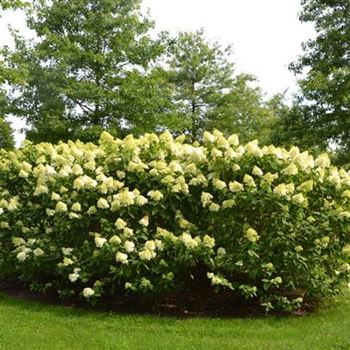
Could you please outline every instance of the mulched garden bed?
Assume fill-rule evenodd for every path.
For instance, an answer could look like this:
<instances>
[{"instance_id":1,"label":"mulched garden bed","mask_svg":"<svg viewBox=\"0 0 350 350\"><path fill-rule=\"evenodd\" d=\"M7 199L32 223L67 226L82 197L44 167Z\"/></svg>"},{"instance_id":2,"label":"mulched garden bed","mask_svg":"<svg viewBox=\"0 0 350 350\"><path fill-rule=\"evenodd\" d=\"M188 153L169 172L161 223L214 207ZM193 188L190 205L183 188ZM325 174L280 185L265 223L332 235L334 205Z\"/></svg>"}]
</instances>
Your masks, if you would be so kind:
<instances>
[{"instance_id":1,"label":"mulched garden bed","mask_svg":"<svg viewBox=\"0 0 350 350\"><path fill-rule=\"evenodd\" d=\"M7 280L5 281L0 281L0 291L12 297L22 299L48 304L61 305L73 308L92 309L98 311L105 311L128 314L148 314L162 316L173 316L182 318L188 317L264 317L267 315L265 311L259 304L252 302L248 302L236 297L230 292L222 291L218 293L213 292L212 288L207 288L199 286L192 286L187 290L180 293L174 293L152 298L141 298L134 296L112 296L100 298L97 306L92 306L83 301L76 298L72 298L64 300L60 299L57 294L51 292L46 294L42 294L38 292L31 291L18 281L14 280ZM316 306L315 304L308 304L300 310L291 314L285 313L270 312L269 315L279 316L296 315L301 316L312 312Z\"/></svg>"}]
</instances>

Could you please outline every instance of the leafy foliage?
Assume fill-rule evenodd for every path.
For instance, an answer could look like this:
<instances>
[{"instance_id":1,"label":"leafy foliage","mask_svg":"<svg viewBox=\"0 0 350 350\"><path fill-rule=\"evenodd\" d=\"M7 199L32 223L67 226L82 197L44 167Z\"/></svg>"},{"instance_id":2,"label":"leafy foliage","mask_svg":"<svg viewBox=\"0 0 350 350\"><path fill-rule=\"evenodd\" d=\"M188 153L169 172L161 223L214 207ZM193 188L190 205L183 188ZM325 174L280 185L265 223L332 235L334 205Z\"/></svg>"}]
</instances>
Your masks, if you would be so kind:
<instances>
[{"instance_id":1,"label":"leafy foliage","mask_svg":"<svg viewBox=\"0 0 350 350\"><path fill-rule=\"evenodd\" d=\"M0 3L0 8L4 10L24 8L30 5L30 3L26 1L16 0L1 0Z\"/></svg>"},{"instance_id":2,"label":"leafy foliage","mask_svg":"<svg viewBox=\"0 0 350 350\"><path fill-rule=\"evenodd\" d=\"M350 3L346 0L331 1L327 0L302 0L303 11L300 17L301 22L314 22L316 33L316 38L305 43L303 47L305 53L290 67L294 72L302 76L300 83L301 93L295 101L295 106L285 119L286 138L285 142L296 141L305 145L321 147L325 148L329 146L336 147L339 154L339 162L343 163L349 161L350 139L350 121L350 94L350 50L349 46L350 38ZM306 75L304 79L302 73Z\"/></svg>"},{"instance_id":3,"label":"leafy foliage","mask_svg":"<svg viewBox=\"0 0 350 350\"><path fill-rule=\"evenodd\" d=\"M107 129L114 135L123 136L131 132L137 135L147 132L170 130L174 135L185 133L191 136L193 140L200 139L204 129L222 128L226 135L237 132L244 141L258 137L264 143L269 143L275 113L263 99L260 89L253 85L256 80L251 75L243 74L235 77L231 60L231 47L222 48L218 42L211 42L206 39L203 31L181 33L173 39L163 32L155 42L148 34L154 23L140 13L140 0L126 1L97 0L51 1L35 1L26 10L28 27L32 29L37 38L31 42L20 37L16 31L12 32L16 47L14 51L7 48L2 49L1 75L10 87L6 99L6 108L0 108L3 114L11 114L24 118L31 128L27 133L27 138L35 142L48 141L55 143L61 140L78 139L85 141L97 140L100 132Z\"/></svg>"},{"instance_id":4,"label":"leafy foliage","mask_svg":"<svg viewBox=\"0 0 350 350\"><path fill-rule=\"evenodd\" d=\"M168 61L169 68L167 72L169 77L169 81L174 84L174 90L172 98L176 110L181 122L179 131L185 131L189 133L193 139L199 139L208 122L209 115L215 113L218 107L223 104L225 92L232 87L233 81L233 64L228 60L232 49L229 47L222 49L218 42L209 43L205 38L203 30L194 33L184 32L179 34L172 50L172 54Z\"/></svg>"},{"instance_id":5,"label":"leafy foliage","mask_svg":"<svg viewBox=\"0 0 350 350\"><path fill-rule=\"evenodd\" d=\"M153 80L144 72L150 64L162 51L160 43L152 40L148 34L154 23L140 14L140 1L108 0L56 0L52 1L34 1L33 8L27 11L27 25L38 36L37 40L28 42L13 32L17 48L13 52L7 48L2 51L6 65L5 76L13 88L9 105L13 114L25 118L27 122L33 126L29 134L30 138L36 141L52 141L74 139L82 135L86 138L96 139L102 130L107 128L117 133L125 129L132 130L133 126L139 127L147 117L155 111L154 97L146 107L152 106L151 112L146 108L143 116L142 111L145 106L140 104L153 91L146 86L151 86ZM135 108L133 96L140 94ZM15 74L20 75L22 79L13 79ZM130 84L134 81L138 81L139 85Z\"/></svg>"},{"instance_id":6,"label":"leafy foliage","mask_svg":"<svg viewBox=\"0 0 350 350\"><path fill-rule=\"evenodd\" d=\"M0 148L9 149L13 148L14 146L14 142L11 128L8 122L7 122L2 118L0 118Z\"/></svg>"},{"instance_id":7,"label":"leafy foliage","mask_svg":"<svg viewBox=\"0 0 350 350\"><path fill-rule=\"evenodd\" d=\"M186 144L184 134L174 140L169 131L159 135L147 134L137 139L128 134L123 140L114 138L106 132L102 133L99 145L77 141L54 145L47 143L33 145L29 143L21 149L8 152L2 150L0 160L1 222L0 271L9 276L20 278L39 291L54 289L62 296L78 295L94 303L102 295L136 294L142 297L186 289L189 280L204 288L225 289L230 293L259 301L268 311L272 308L287 310L298 308L304 300L308 301L337 293L342 284L349 281L350 229L350 172L331 166L327 153L315 158L293 146L289 151L272 146L259 147L257 140L240 146L237 135L225 138L221 132L204 133L203 143Z\"/></svg>"},{"instance_id":8,"label":"leafy foliage","mask_svg":"<svg viewBox=\"0 0 350 350\"><path fill-rule=\"evenodd\" d=\"M231 55L231 47L222 48L218 42L211 42L206 39L204 31L201 30L193 33L189 32L180 33L174 42L167 62L168 66L165 73L173 87L173 91L170 97L173 105L173 119L176 127L174 131L187 133L195 140L201 138L204 130L218 128L228 135L237 132L244 142L259 137L264 142L269 141L270 132L275 116L262 99L262 94L259 88L250 86L256 81L253 76L245 74L234 76L234 67Z\"/></svg>"}]
</instances>

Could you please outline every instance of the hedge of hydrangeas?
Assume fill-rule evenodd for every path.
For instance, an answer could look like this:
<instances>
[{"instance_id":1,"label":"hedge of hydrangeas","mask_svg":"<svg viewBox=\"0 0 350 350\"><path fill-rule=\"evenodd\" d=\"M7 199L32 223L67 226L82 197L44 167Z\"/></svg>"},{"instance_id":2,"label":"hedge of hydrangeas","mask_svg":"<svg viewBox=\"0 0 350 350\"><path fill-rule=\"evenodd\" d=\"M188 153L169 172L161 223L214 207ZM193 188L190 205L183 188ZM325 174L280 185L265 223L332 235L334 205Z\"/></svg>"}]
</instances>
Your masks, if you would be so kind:
<instances>
[{"instance_id":1,"label":"hedge of hydrangeas","mask_svg":"<svg viewBox=\"0 0 350 350\"><path fill-rule=\"evenodd\" d=\"M140 296L159 295L186 287L189 277L199 285L216 290L224 289L242 297L256 300L267 309L292 310L300 307L303 302L335 294L350 280L350 173L331 165L326 153L317 158L294 147L288 150L272 146L259 147L257 140L241 146L236 135L225 138L219 131L205 132L202 143L186 143L184 134L174 139L168 131L160 135L148 134L136 139L131 134L121 141L104 132L98 144L71 142L54 145L46 143L34 145L27 142L20 150L0 151L0 276L15 277L42 291L54 289L62 296L76 295L95 303L103 295L135 294Z\"/></svg>"}]
</instances>

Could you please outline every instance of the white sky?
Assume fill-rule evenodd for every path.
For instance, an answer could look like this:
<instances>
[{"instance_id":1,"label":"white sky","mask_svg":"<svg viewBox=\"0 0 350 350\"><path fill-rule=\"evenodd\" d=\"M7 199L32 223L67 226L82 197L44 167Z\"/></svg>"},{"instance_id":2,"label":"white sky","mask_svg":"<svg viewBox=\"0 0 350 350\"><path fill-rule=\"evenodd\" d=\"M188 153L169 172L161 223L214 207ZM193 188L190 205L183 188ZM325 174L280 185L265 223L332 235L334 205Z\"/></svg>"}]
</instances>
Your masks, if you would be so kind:
<instances>
[{"instance_id":1,"label":"white sky","mask_svg":"<svg viewBox=\"0 0 350 350\"><path fill-rule=\"evenodd\" d=\"M174 34L181 30L196 30L203 27L209 39L217 40L224 46L233 43L233 60L236 64L236 73L243 72L253 74L258 78L259 84L267 96L287 90L291 93L296 90L296 82L294 77L287 67L301 52L301 43L314 35L312 25L301 24L298 19L298 13L301 9L299 0L163 0L143 0L143 7L149 8L151 16L155 21L157 30L167 30ZM19 13L8 13L0 19L0 45L11 44L7 29L8 22L25 34L25 28L24 17ZM24 125L17 120L13 120L13 127L18 129ZM18 144L24 138L16 131L16 140Z\"/></svg>"}]
</instances>

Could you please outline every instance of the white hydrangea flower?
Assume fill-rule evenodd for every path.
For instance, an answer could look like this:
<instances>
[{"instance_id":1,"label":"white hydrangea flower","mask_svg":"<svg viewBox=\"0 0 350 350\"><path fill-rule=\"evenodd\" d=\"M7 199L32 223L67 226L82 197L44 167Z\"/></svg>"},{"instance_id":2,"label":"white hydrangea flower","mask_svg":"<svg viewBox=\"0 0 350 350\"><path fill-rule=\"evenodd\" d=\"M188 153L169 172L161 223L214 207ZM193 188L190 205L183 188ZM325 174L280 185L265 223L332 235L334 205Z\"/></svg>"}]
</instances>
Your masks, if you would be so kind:
<instances>
[{"instance_id":1,"label":"white hydrangea flower","mask_svg":"<svg viewBox=\"0 0 350 350\"><path fill-rule=\"evenodd\" d=\"M267 182L270 183L271 183L278 178L278 174L277 173L273 174L270 172L269 172L264 175L263 175L262 179Z\"/></svg>"},{"instance_id":2,"label":"white hydrangea flower","mask_svg":"<svg viewBox=\"0 0 350 350\"><path fill-rule=\"evenodd\" d=\"M0 224L0 228L5 229L11 228L10 227L9 223L5 221L1 221Z\"/></svg>"},{"instance_id":3,"label":"white hydrangea flower","mask_svg":"<svg viewBox=\"0 0 350 350\"><path fill-rule=\"evenodd\" d=\"M235 146L235 147L239 145L239 138L237 134L232 134L232 135L228 137L228 141L230 145Z\"/></svg>"},{"instance_id":4,"label":"white hydrangea flower","mask_svg":"<svg viewBox=\"0 0 350 350\"><path fill-rule=\"evenodd\" d=\"M17 254L17 259L22 262L26 260L28 256L26 252L24 251L22 251Z\"/></svg>"},{"instance_id":5,"label":"white hydrangea flower","mask_svg":"<svg viewBox=\"0 0 350 350\"><path fill-rule=\"evenodd\" d=\"M92 297L95 293L95 291L91 288L87 288L89 287L85 288L84 288L83 292L83 296L88 299Z\"/></svg>"},{"instance_id":6,"label":"white hydrangea flower","mask_svg":"<svg viewBox=\"0 0 350 350\"><path fill-rule=\"evenodd\" d=\"M298 186L298 190L304 192L309 192L313 190L313 186L314 186L313 180L309 180L302 183L302 184Z\"/></svg>"},{"instance_id":7,"label":"white hydrangea flower","mask_svg":"<svg viewBox=\"0 0 350 350\"><path fill-rule=\"evenodd\" d=\"M125 237L129 237L133 235L134 234L133 229L126 227L123 229L123 233Z\"/></svg>"},{"instance_id":8,"label":"white hydrangea flower","mask_svg":"<svg viewBox=\"0 0 350 350\"><path fill-rule=\"evenodd\" d=\"M123 171L118 170L116 173L117 177L121 180L125 178L126 175L127 174Z\"/></svg>"},{"instance_id":9,"label":"white hydrangea flower","mask_svg":"<svg viewBox=\"0 0 350 350\"><path fill-rule=\"evenodd\" d=\"M259 154L262 153L262 152L258 144L258 140L253 140L245 145L245 149L248 155L257 156L263 156Z\"/></svg>"},{"instance_id":10,"label":"white hydrangea flower","mask_svg":"<svg viewBox=\"0 0 350 350\"><path fill-rule=\"evenodd\" d=\"M124 286L125 289L128 290L126 289L130 289L134 286L129 282L126 282Z\"/></svg>"},{"instance_id":11,"label":"white hydrangea flower","mask_svg":"<svg viewBox=\"0 0 350 350\"><path fill-rule=\"evenodd\" d=\"M207 206L207 205L212 202L210 201L214 198L213 197L210 193L206 192L202 192L201 196L201 200L203 207Z\"/></svg>"},{"instance_id":12,"label":"white hydrangea flower","mask_svg":"<svg viewBox=\"0 0 350 350\"><path fill-rule=\"evenodd\" d=\"M210 155L211 153L212 158L215 158L213 159L219 158L223 156L223 152L222 151L217 149L218 148L214 148L212 149Z\"/></svg>"},{"instance_id":13,"label":"white hydrangea flower","mask_svg":"<svg viewBox=\"0 0 350 350\"><path fill-rule=\"evenodd\" d=\"M77 273L72 273L68 275L68 277L70 281L70 282L74 283L75 282L79 279L79 274Z\"/></svg>"},{"instance_id":14,"label":"white hydrangea flower","mask_svg":"<svg viewBox=\"0 0 350 350\"><path fill-rule=\"evenodd\" d=\"M97 208L102 209L108 209L110 206L107 200L103 198L100 198L97 202Z\"/></svg>"},{"instance_id":15,"label":"white hydrangea flower","mask_svg":"<svg viewBox=\"0 0 350 350\"><path fill-rule=\"evenodd\" d=\"M117 252L115 257L116 261L121 263L123 264L127 264L128 262L128 255L124 253L120 252Z\"/></svg>"},{"instance_id":16,"label":"white hydrangea flower","mask_svg":"<svg viewBox=\"0 0 350 350\"><path fill-rule=\"evenodd\" d=\"M144 249L146 250L143 250L139 252L139 256L141 260L148 261L152 259L156 255L155 252L148 249Z\"/></svg>"},{"instance_id":17,"label":"white hydrangea flower","mask_svg":"<svg viewBox=\"0 0 350 350\"><path fill-rule=\"evenodd\" d=\"M12 240L13 244L17 247L21 245L24 245L26 242L23 238L19 237L13 237Z\"/></svg>"},{"instance_id":18,"label":"white hydrangea flower","mask_svg":"<svg viewBox=\"0 0 350 350\"><path fill-rule=\"evenodd\" d=\"M64 257L63 261L63 265L66 266L72 265L74 263L72 259L65 257Z\"/></svg>"},{"instance_id":19,"label":"white hydrangea flower","mask_svg":"<svg viewBox=\"0 0 350 350\"><path fill-rule=\"evenodd\" d=\"M231 192L239 192L244 190L244 188L243 184L240 183L236 181L232 181L234 182L229 182L229 188Z\"/></svg>"},{"instance_id":20,"label":"white hydrangea flower","mask_svg":"<svg viewBox=\"0 0 350 350\"><path fill-rule=\"evenodd\" d=\"M59 192L62 193L60 194L65 193L69 191L65 186L61 186Z\"/></svg>"},{"instance_id":21,"label":"white hydrangea flower","mask_svg":"<svg viewBox=\"0 0 350 350\"><path fill-rule=\"evenodd\" d=\"M329 157L327 153L324 153L322 154L316 158L315 163L315 165L320 167L322 168L326 168L330 166L330 161Z\"/></svg>"},{"instance_id":22,"label":"white hydrangea flower","mask_svg":"<svg viewBox=\"0 0 350 350\"><path fill-rule=\"evenodd\" d=\"M38 196L42 194L47 193L49 192L48 187L44 185L38 185L35 190L33 195L36 196Z\"/></svg>"},{"instance_id":23,"label":"white hydrangea flower","mask_svg":"<svg viewBox=\"0 0 350 350\"><path fill-rule=\"evenodd\" d=\"M248 228L245 233L245 237L250 241L254 243L259 240L260 237L259 236L257 232L252 228Z\"/></svg>"},{"instance_id":24,"label":"white hydrangea flower","mask_svg":"<svg viewBox=\"0 0 350 350\"><path fill-rule=\"evenodd\" d=\"M188 248L193 249L197 247L198 245L198 244L197 240L193 239L191 235L189 233L185 232L181 235L180 239L185 245Z\"/></svg>"},{"instance_id":25,"label":"white hydrangea flower","mask_svg":"<svg viewBox=\"0 0 350 350\"><path fill-rule=\"evenodd\" d=\"M203 244L208 247L211 248L213 248L215 245L215 238L208 236L210 235L205 235L203 238Z\"/></svg>"},{"instance_id":26,"label":"white hydrangea flower","mask_svg":"<svg viewBox=\"0 0 350 350\"><path fill-rule=\"evenodd\" d=\"M119 236L115 235L113 236L109 239L109 242L112 244L120 244L121 242L121 240Z\"/></svg>"},{"instance_id":27,"label":"white hydrangea flower","mask_svg":"<svg viewBox=\"0 0 350 350\"><path fill-rule=\"evenodd\" d=\"M146 250L149 250L154 251L156 249L156 245L154 240L150 240L146 242L144 246Z\"/></svg>"},{"instance_id":28,"label":"white hydrangea flower","mask_svg":"<svg viewBox=\"0 0 350 350\"><path fill-rule=\"evenodd\" d=\"M156 249L160 251L162 251L164 249L164 245L162 241L158 239L155 240Z\"/></svg>"},{"instance_id":29,"label":"white hydrangea flower","mask_svg":"<svg viewBox=\"0 0 350 350\"><path fill-rule=\"evenodd\" d=\"M140 284L142 288L147 289L152 289L153 287L153 286L150 280L144 277L142 277L141 284Z\"/></svg>"},{"instance_id":30,"label":"white hydrangea flower","mask_svg":"<svg viewBox=\"0 0 350 350\"><path fill-rule=\"evenodd\" d=\"M214 143L216 139L214 135L207 131L206 130L203 134L203 141L207 143Z\"/></svg>"},{"instance_id":31,"label":"white hydrangea flower","mask_svg":"<svg viewBox=\"0 0 350 350\"><path fill-rule=\"evenodd\" d=\"M220 205L216 204L218 203L213 203L213 201L209 206L209 210L212 212L218 212L220 209Z\"/></svg>"},{"instance_id":32,"label":"white hydrangea flower","mask_svg":"<svg viewBox=\"0 0 350 350\"><path fill-rule=\"evenodd\" d=\"M55 211L60 213L61 212L66 212L68 209L66 204L61 201L60 201L56 204Z\"/></svg>"},{"instance_id":33,"label":"white hydrangea flower","mask_svg":"<svg viewBox=\"0 0 350 350\"><path fill-rule=\"evenodd\" d=\"M73 252L73 248L67 247L69 248L64 247L62 248L61 249L62 253L64 254L62 255L68 256Z\"/></svg>"},{"instance_id":34,"label":"white hydrangea flower","mask_svg":"<svg viewBox=\"0 0 350 350\"><path fill-rule=\"evenodd\" d=\"M130 241L126 240L128 241L125 241L124 246L125 250L129 253L133 252L135 250L135 246L134 242Z\"/></svg>"},{"instance_id":35,"label":"white hydrangea flower","mask_svg":"<svg viewBox=\"0 0 350 350\"><path fill-rule=\"evenodd\" d=\"M17 209L18 207L18 197L14 197L9 200L7 208L9 211L13 211Z\"/></svg>"},{"instance_id":36,"label":"white hydrangea flower","mask_svg":"<svg viewBox=\"0 0 350 350\"><path fill-rule=\"evenodd\" d=\"M81 204L77 202L76 202L71 206L71 210L77 212L81 211Z\"/></svg>"},{"instance_id":37,"label":"white hydrangea flower","mask_svg":"<svg viewBox=\"0 0 350 350\"><path fill-rule=\"evenodd\" d=\"M94 206L90 206L87 212L88 215L92 215L96 213L97 213L97 208Z\"/></svg>"},{"instance_id":38,"label":"white hydrangea flower","mask_svg":"<svg viewBox=\"0 0 350 350\"><path fill-rule=\"evenodd\" d=\"M212 181L214 188L219 189L217 190L222 190L226 188L227 186L225 182L219 179L215 178Z\"/></svg>"},{"instance_id":39,"label":"white hydrangea flower","mask_svg":"<svg viewBox=\"0 0 350 350\"><path fill-rule=\"evenodd\" d=\"M75 179L73 183L73 187L74 189L78 189L79 190L84 188L85 184L82 178L80 177L79 177Z\"/></svg>"},{"instance_id":40,"label":"white hydrangea flower","mask_svg":"<svg viewBox=\"0 0 350 350\"><path fill-rule=\"evenodd\" d=\"M217 255L222 255L220 256L226 255L226 251L225 248L221 247L219 247L217 251Z\"/></svg>"},{"instance_id":41,"label":"white hydrangea flower","mask_svg":"<svg viewBox=\"0 0 350 350\"><path fill-rule=\"evenodd\" d=\"M302 205L306 202L306 198L304 197L302 193L297 193L299 194L293 195L291 199L293 203L300 205Z\"/></svg>"},{"instance_id":42,"label":"white hydrangea flower","mask_svg":"<svg viewBox=\"0 0 350 350\"><path fill-rule=\"evenodd\" d=\"M29 173L22 169L21 169L18 175L19 177L24 178L28 178L29 174Z\"/></svg>"},{"instance_id":43,"label":"white hydrangea flower","mask_svg":"<svg viewBox=\"0 0 350 350\"><path fill-rule=\"evenodd\" d=\"M60 200L61 196L57 193L56 192L52 192L51 196L51 200L56 201Z\"/></svg>"},{"instance_id":44,"label":"white hydrangea flower","mask_svg":"<svg viewBox=\"0 0 350 350\"><path fill-rule=\"evenodd\" d=\"M70 212L68 215L69 218L73 220L76 219L80 219L81 217L81 215L73 212Z\"/></svg>"},{"instance_id":45,"label":"white hydrangea flower","mask_svg":"<svg viewBox=\"0 0 350 350\"><path fill-rule=\"evenodd\" d=\"M118 218L115 223L115 227L119 230L123 230L127 225L127 224L123 219L119 218Z\"/></svg>"},{"instance_id":46,"label":"white hydrangea flower","mask_svg":"<svg viewBox=\"0 0 350 350\"><path fill-rule=\"evenodd\" d=\"M147 193L147 194L149 197L155 201L159 201L163 198L163 194L158 190L152 190Z\"/></svg>"},{"instance_id":47,"label":"white hydrangea flower","mask_svg":"<svg viewBox=\"0 0 350 350\"><path fill-rule=\"evenodd\" d=\"M44 255L44 251L40 248L36 248L33 252L34 256L39 257L43 255Z\"/></svg>"},{"instance_id":48,"label":"white hydrangea flower","mask_svg":"<svg viewBox=\"0 0 350 350\"><path fill-rule=\"evenodd\" d=\"M346 190L342 193L342 197L349 199L350 199L350 190Z\"/></svg>"},{"instance_id":49,"label":"white hydrangea flower","mask_svg":"<svg viewBox=\"0 0 350 350\"><path fill-rule=\"evenodd\" d=\"M145 216L140 220L139 221L140 224L146 227L149 225L149 216L145 215L147 216Z\"/></svg>"},{"instance_id":50,"label":"white hydrangea flower","mask_svg":"<svg viewBox=\"0 0 350 350\"><path fill-rule=\"evenodd\" d=\"M243 178L243 183L247 185L249 187L256 187L255 181L254 180L250 175L246 174L245 174Z\"/></svg>"},{"instance_id":51,"label":"white hydrangea flower","mask_svg":"<svg viewBox=\"0 0 350 350\"><path fill-rule=\"evenodd\" d=\"M25 161L23 161L20 166L21 166L21 170L22 169L27 172L28 172L28 173L32 171L32 165Z\"/></svg>"},{"instance_id":52,"label":"white hydrangea flower","mask_svg":"<svg viewBox=\"0 0 350 350\"><path fill-rule=\"evenodd\" d=\"M222 208L231 208L236 205L236 203L234 199L231 199L223 201L222 206Z\"/></svg>"},{"instance_id":53,"label":"white hydrangea flower","mask_svg":"<svg viewBox=\"0 0 350 350\"><path fill-rule=\"evenodd\" d=\"M99 237L95 237L94 242L95 240L95 244L97 248L102 248L103 246L107 241L107 239L105 238Z\"/></svg>"},{"instance_id":54,"label":"white hydrangea flower","mask_svg":"<svg viewBox=\"0 0 350 350\"><path fill-rule=\"evenodd\" d=\"M282 282L282 278L279 276L276 277L270 280L271 283L277 285L281 284Z\"/></svg>"},{"instance_id":55,"label":"white hydrangea flower","mask_svg":"<svg viewBox=\"0 0 350 350\"><path fill-rule=\"evenodd\" d=\"M84 169L91 170L89 171L94 171L96 167L96 165L95 161L90 161L88 162L83 165Z\"/></svg>"},{"instance_id":56,"label":"white hydrangea flower","mask_svg":"<svg viewBox=\"0 0 350 350\"><path fill-rule=\"evenodd\" d=\"M278 195L281 196L285 196L287 195L287 191L286 184L282 183L283 184L280 184L274 188L273 193Z\"/></svg>"},{"instance_id":57,"label":"white hydrangea flower","mask_svg":"<svg viewBox=\"0 0 350 350\"><path fill-rule=\"evenodd\" d=\"M261 177L265 174L263 172L259 167L255 166L254 166L252 172L253 175Z\"/></svg>"},{"instance_id":58,"label":"white hydrangea flower","mask_svg":"<svg viewBox=\"0 0 350 350\"><path fill-rule=\"evenodd\" d=\"M72 170L73 174L77 176L85 174L84 173L84 172L80 165L79 164L75 164L72 168Z\"/></svg>"},{"instance_id":59,"label":"white hydrangea flower","mask_svg":"<svg viewBox=\"0 0 350 350\"><path fill-rule=\"evenodd\" d=\"M297 166L293 163L292 163L286 167L287 168L282 169L281 173L288 176L295 175L299 174L298 173L298 170Z\"/></svg>"}]
</instances>

